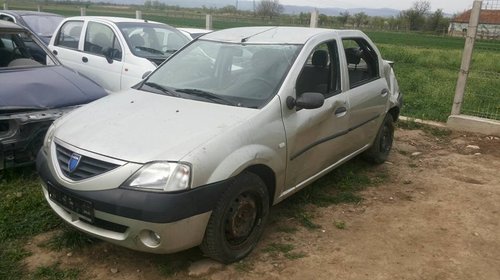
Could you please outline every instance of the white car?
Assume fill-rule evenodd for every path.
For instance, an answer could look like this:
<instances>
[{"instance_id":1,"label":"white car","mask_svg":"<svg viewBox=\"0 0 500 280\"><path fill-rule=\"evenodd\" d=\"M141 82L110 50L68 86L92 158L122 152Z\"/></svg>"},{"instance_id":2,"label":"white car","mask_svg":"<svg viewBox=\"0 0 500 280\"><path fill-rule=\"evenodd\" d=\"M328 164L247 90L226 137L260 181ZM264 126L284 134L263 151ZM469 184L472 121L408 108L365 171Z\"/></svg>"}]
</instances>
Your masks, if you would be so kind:
<instances>
[{"instance_id":1,"label":"white car","mask_svg":"<svg viewBox=\"0 0 500 280\"><path fill-rule=\"evenodd\" d=\"M178 27L177 29L193 40L205 34L212 32L213 30L208 29L190 28Z\"/></svg>"},{"instance_id":2,"label":"white car","mask_svg":"<svg viewBox=\"0 0 500 280\"><path fill-rule=\"evenodd\" d=\"M110 92L114 92L131 87L140 81L148 73L152 71L167 58L190 41L188 37L174 28L165 24L136 19L112 17L88 17L71 17L64 20L56 30L49 44L49 48L63 64L74 69L90 78Z\"/></svg>"},{"instance_id":3,"label":"white car","mask_svg":"<svg viewBox=\"0 0 500 280\"><path fill-rule=\"evenodd\" d=\"M59 119L49 130L37 159L37 169L42 179L43 191L48 204L61 218L79 230L108 241L137 250L156 253L170 253L200 245L205 255L225 263L237 261L251 252L262 235L271 205L278 203L350 159L362 153L374 163L383 163L388 156L393 143L394 123L398 118L402 99L393 69L366 35L360 31L268 26L227 29L211 33L198 38L175 54L134 88L98 100Z\"/></svg>"}]
</instances>

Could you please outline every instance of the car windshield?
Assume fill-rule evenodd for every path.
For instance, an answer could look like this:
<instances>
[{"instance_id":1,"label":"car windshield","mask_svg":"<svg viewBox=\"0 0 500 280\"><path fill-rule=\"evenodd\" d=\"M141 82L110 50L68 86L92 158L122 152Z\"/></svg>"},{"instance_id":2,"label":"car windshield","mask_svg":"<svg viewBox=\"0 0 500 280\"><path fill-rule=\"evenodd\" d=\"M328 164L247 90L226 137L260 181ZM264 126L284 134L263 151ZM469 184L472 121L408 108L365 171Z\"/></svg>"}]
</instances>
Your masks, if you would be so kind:
<instances>
[{"instance_id":1,"label":"car windshield","mask_svg":"<svg viewBox=\"0 0 500 280\"><path fill-rule=\"evenodd\" d=\"M151 59L158 64L189 42L189 39L176 29L160 24L136 22L130 23L118 23L117 25L125 38L130 49L136 56Z\"/></svg>"},{"instance_id":2,"label":"car windshield","mask_svg":"<svg viewBox=\"0 0 500 280\"><path fill-rule=\"evenodd\" d=\"M234 44L204 40L199 40L194 42L173 57L149 77L143 84L141 89L162 94L166 91L175 96L230 105L252 108L260 108L275 95L288 71L299 53L301 45L246 44L248 43Z\"/></svg>"},{"instance_id":3,"label":"car windshield","mask_svg":"<svg viewBox=\"0 0 500 280\"><path fill-rule=\"evenodd\" d=\"M34 39L30 33L16 33L0 31L0 68L21 67L34 67L48 65L57 65L58 63L54 60L52 58L38 42L38 41Z\"/></svg>"},{"instance_id":4,"label":"car windshield","mask_svg":"<svg viewBox=\"0 0 500 280\"><path fill-rule=\"evenodd\" d=\"M51 37L57 27L64 18L65 17L53 15L26 15L22 17L23 19L29 27L35 33L39 36L47 37Z\"/></svg>"}]
</instances>

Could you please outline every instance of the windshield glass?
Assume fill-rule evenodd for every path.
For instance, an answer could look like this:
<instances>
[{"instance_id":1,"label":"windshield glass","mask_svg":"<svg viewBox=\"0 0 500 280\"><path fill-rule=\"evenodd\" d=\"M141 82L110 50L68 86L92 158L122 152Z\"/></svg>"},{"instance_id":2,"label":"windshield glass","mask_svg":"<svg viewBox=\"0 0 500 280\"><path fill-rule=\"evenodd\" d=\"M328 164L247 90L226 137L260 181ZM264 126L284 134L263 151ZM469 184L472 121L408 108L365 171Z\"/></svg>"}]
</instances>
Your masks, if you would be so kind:
<instances>
[{"instance_id":1,"label":"windshield glass","mask_svg":"<svg viewBox=\"0 0 500 280\"><path fill-rule=\"evenodd\" d=\"M42 15L44 16L38 15L26 15L22 17L23 19L33 32L37 34L38 36L51 37L57 27L64 18L60 16Z\"/></svg>"},{"instance_id":2,"label":"windshield glass","mask_svg":"<svg viewBox=\"0 0 500 280\"><path fill-rule=\"evenodd\" d=\"M187 47L173 57L146 80L141 89L165 94L165 91L152 90L151 84L155 89L162 88L175 93L170 95L230 105L254 108L259 108L275 95L289 69L293 63L301 47L300 45L234 44L202 40L198 40Z\"/></svg>"},{"instance_id":3,"label":"windshield glass","mask_svg":"<svg viewBox=\"0 0 500 280\"><path fill-rule=\"evenodd\" d=\"M134 22L132 23L121 23L117 24L120 30L125 38L130 49L136 56L152 59L160 59L160 62L185 45L189 40L187 37L177 30L169 27L165 25L142 22Z\"/></svg>"}]
</instances>

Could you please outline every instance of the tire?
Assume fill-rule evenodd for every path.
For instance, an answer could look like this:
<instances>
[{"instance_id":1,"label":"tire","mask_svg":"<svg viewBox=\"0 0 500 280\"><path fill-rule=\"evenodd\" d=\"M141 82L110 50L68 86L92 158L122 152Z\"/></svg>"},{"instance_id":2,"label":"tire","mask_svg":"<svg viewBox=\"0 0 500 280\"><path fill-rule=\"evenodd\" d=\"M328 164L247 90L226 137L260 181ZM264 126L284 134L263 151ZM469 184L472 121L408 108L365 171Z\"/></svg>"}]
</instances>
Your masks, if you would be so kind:
<instances>
[{"instance_id":1,"label":"tire","mask_svg":"<svg viewBox=\"0 0 500 280\"><path fill-rule=\"evenodd\" d=\"M226 264L237 261L245 257L254 249L262 234L269 214L269 195L265 184L256 174L245 172L235 177L231 185L221 197L212 213L206 229L204 238L200 247L204 254L213 259Z\"/></svg>"},{"instance_id":2,"label":"tire","mask_svg":"<svg viewBox=\"0 0 500 280\"><path fill-rule=\"evenodd\" d=\"M365 159L376 164L384 163L387 159L391 150L394 138L394 124L393 120L392 115L388 113L385 117L383 122L378 132L373 144L364 154Z\"/></svg>"}]
</instances>

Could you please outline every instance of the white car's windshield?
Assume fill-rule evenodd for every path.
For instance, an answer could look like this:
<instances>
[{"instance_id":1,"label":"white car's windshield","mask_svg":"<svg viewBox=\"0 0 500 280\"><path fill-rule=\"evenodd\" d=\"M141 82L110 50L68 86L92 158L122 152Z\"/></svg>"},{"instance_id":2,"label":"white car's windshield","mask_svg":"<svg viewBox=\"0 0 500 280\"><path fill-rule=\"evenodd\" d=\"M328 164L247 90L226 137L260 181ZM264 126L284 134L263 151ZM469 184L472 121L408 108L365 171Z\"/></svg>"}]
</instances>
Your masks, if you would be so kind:
<instances>
[{"instance_id":1,"label":"white car's windshield","mask_svg":"<svg viewBox=\"0 0 500 280\"><path fill-rule=\"evenodd\" d=\"M301 45L244 44L232 44L212 41L198 40L187 47L173 57L155 72L142 84L141 89L158 93L230 105L254 108L259 108L275 95L289 69L301 48Z\"/></svg>"},{"instance_id":2,"label":"white car's windshield","mask_svg":"<svg viewBox=\"0 0 500 280\"><path fill-rule=\"evenodd\" d=\"M144 23L133 22L131 23L118 23L117 25L125 38L130 49L136 56L147 58L152 60L156 63L159 64L173 53L190 41L188 38L179 31L175 29L164 25L144 22Z\"/></svg>"}]
</instances>

